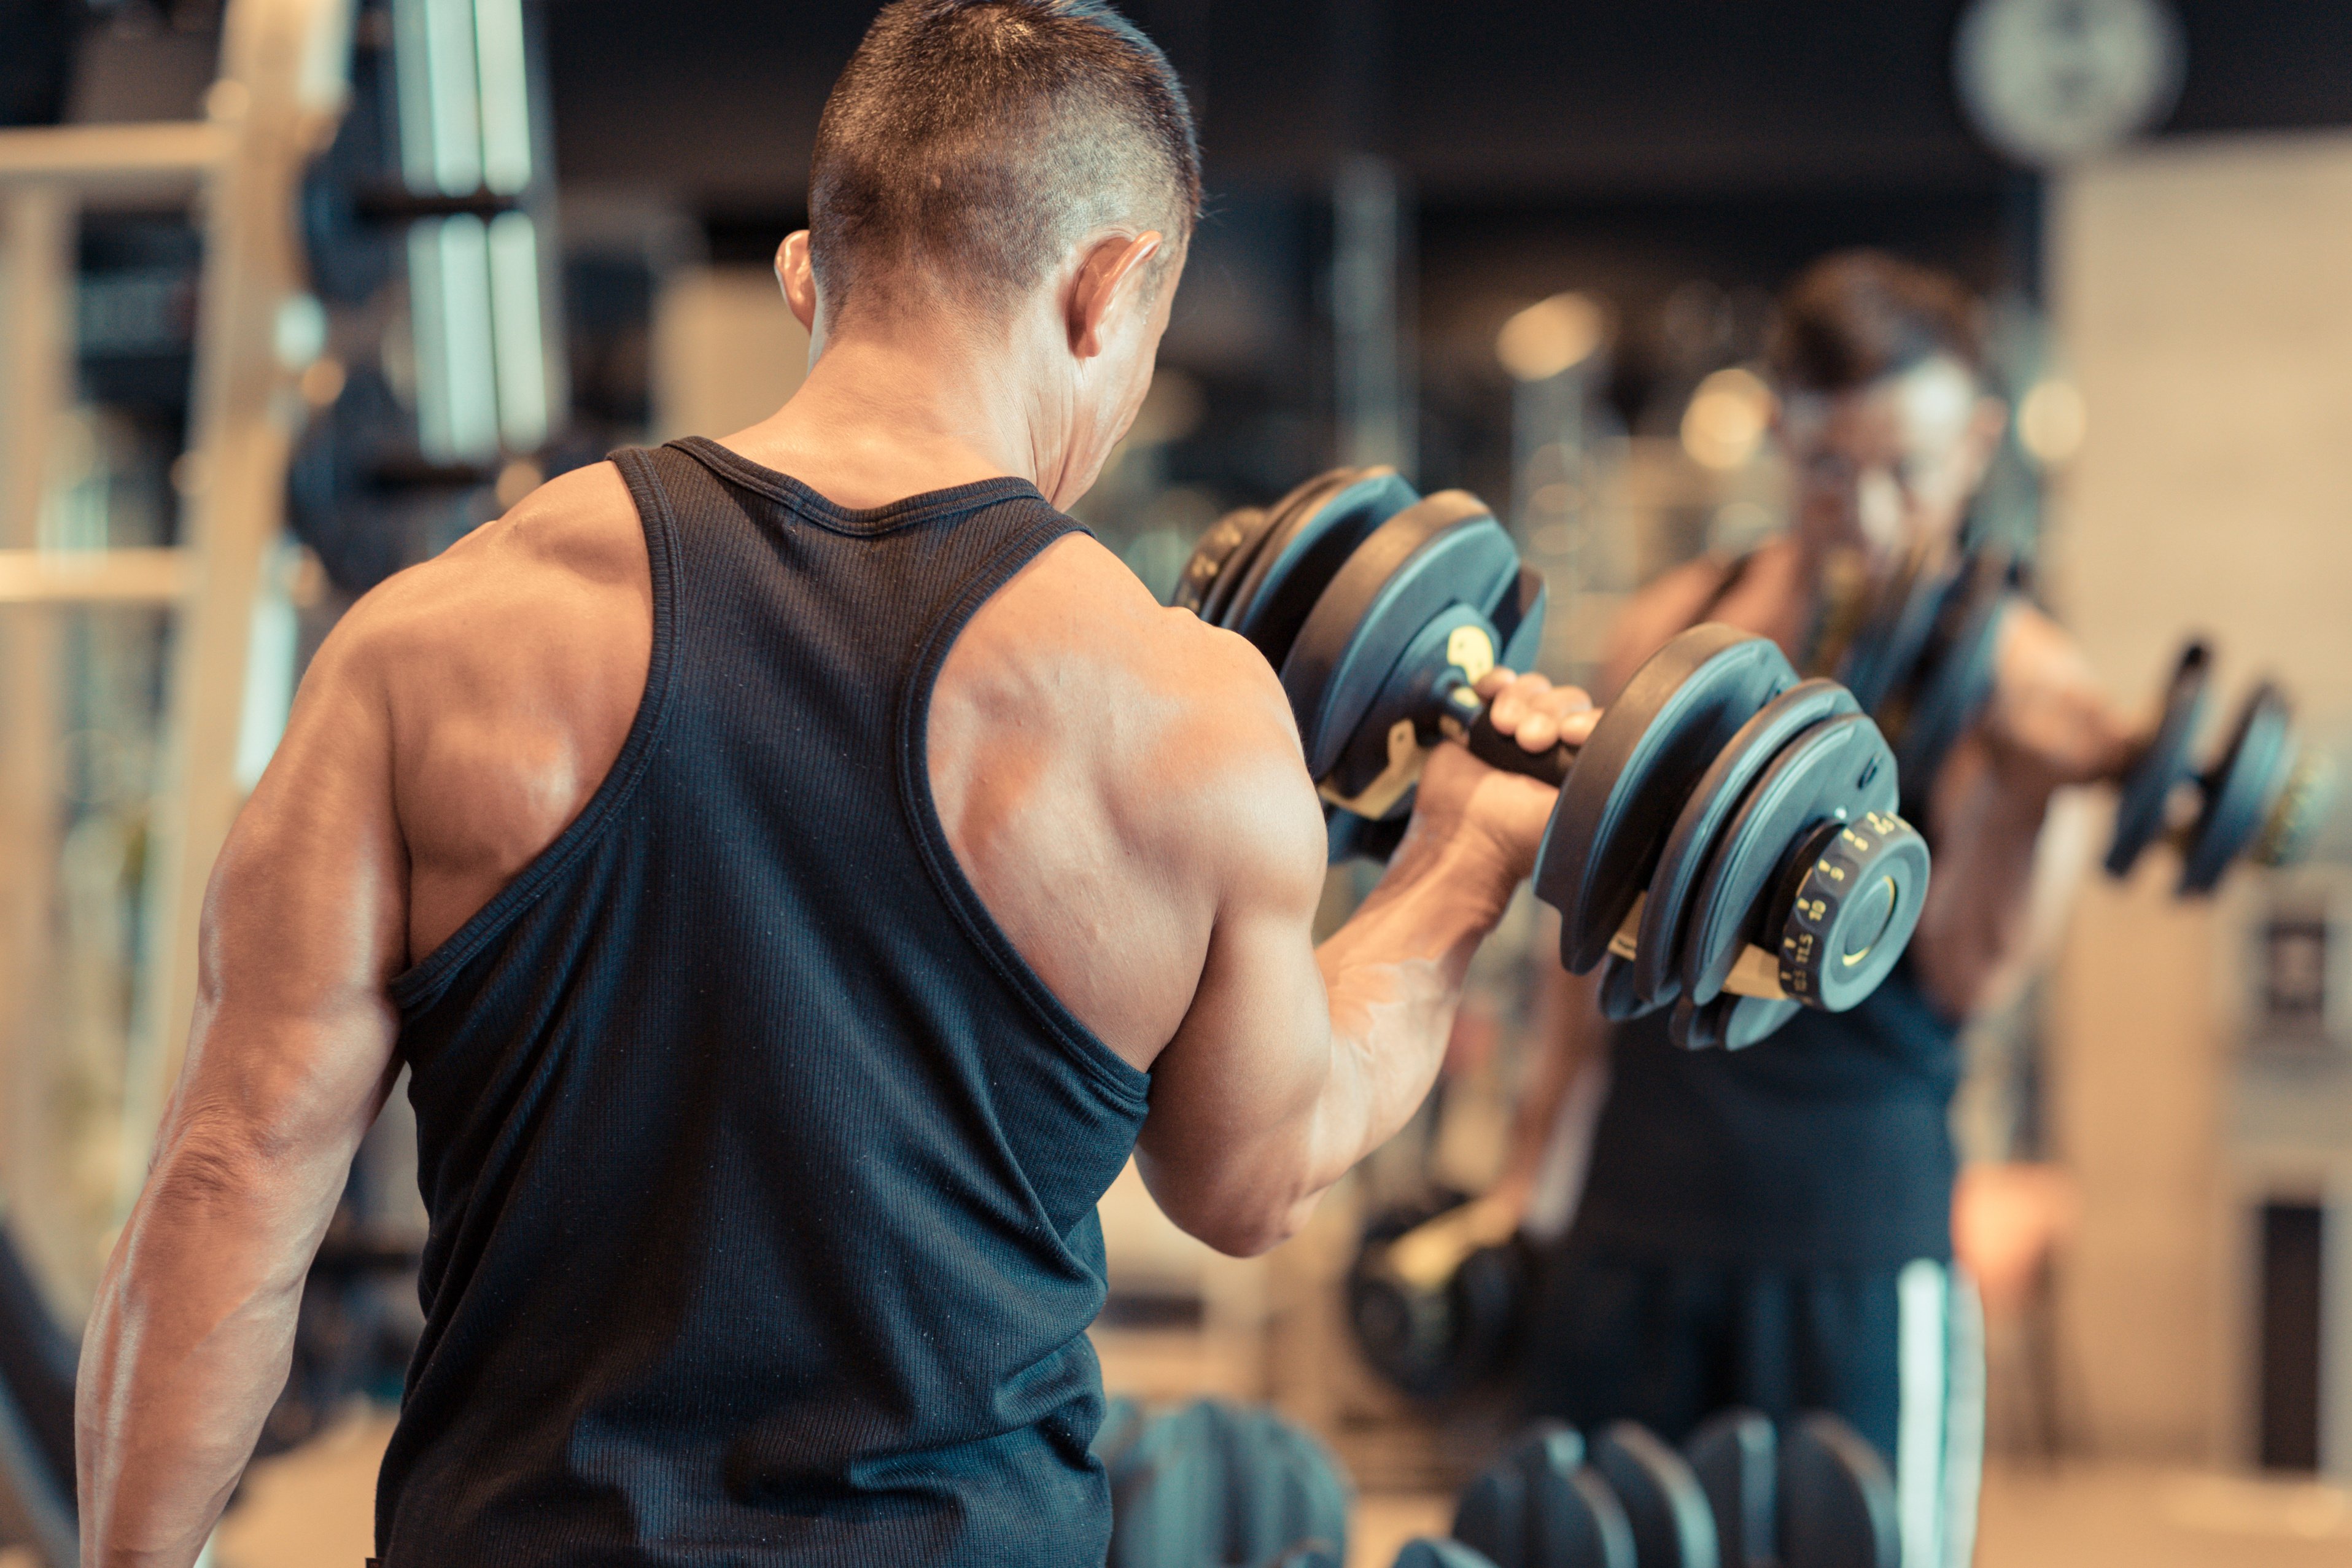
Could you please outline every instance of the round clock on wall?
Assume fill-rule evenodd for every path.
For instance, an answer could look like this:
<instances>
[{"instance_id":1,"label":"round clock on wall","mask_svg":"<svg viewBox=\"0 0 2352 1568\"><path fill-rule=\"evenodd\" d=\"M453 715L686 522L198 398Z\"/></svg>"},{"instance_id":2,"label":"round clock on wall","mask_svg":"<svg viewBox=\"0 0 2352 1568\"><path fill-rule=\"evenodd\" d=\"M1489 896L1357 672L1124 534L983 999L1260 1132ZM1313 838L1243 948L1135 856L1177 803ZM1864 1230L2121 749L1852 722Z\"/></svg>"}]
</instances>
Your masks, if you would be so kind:
<instances>
[{"instance_id":1,"label":"round clock on wall","mask_svg":"<svg viewBox=\"0 0 2352 1568\"><path fill-rule=\"evenodd\" d=\"M1956 43L1956 68L1961 102L1978 131L1998 150L2019 162L2040 166L2060 165L2110 148L2161 121L2179 98L2185 51L2179 24L2165 0L1973 0L1961 19Z\"/></svg>"}]
</instances>

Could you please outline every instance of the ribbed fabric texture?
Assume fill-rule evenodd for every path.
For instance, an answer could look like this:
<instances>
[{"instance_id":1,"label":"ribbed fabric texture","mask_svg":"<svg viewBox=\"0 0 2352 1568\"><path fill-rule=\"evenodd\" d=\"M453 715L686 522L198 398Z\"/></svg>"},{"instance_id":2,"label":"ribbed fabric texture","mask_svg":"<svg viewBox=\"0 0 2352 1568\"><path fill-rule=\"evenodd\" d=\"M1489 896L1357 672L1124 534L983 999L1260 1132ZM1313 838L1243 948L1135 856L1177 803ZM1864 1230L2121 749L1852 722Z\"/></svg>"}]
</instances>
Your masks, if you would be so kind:
<instances>
[{"instance_id":1,"label":"ribbed fabric texture","mask_svg":"<svg viewBox=\"0 0 2352 1568\"><path fill-rule=\"evenodd\" d=\"M1959 1078L1958 1027L1932 1008L1906 963L1863 1005L1845 1014L1803 1013L1766 1041L1740 1052L1689 1052L1671 1042L1664 1011L1618 1026L1612 1033L1611 1089L1596 1129L1588 1180L1574 1225L1575 1237L1622 1258L1727 1261L1794 1268L1891 1269L1915 1258L1950 1258L1949 1202L1957 1167L1947 1116Z\"/></svg>"},{"instance_id":2,"label":"ribbed fabric texture","mask_svg":"<svg viewBox=\"0 0 2352 1568\"><path fill-rule=\"evenodd\" d=\"M645 699L617 762L580 819L452 940L395 984L431 1227L420 1287L427 1321L380 1482L376 1539L386 1568L903 1563L1099 1565L1108 1540L1108 1490L1087 1450L1102 1412L1099 1370L1084 1333L1105 1296L1097 1203L1132 1149L1149 1084L1063 1008L997 929L952 858L929 795L924 739L930 689L952 640L983 600L1072 523L1020 481L992 481L854 512L706 440L615 455L645 522L654 587L654 651Z\"/></svg>"}]
</instances>

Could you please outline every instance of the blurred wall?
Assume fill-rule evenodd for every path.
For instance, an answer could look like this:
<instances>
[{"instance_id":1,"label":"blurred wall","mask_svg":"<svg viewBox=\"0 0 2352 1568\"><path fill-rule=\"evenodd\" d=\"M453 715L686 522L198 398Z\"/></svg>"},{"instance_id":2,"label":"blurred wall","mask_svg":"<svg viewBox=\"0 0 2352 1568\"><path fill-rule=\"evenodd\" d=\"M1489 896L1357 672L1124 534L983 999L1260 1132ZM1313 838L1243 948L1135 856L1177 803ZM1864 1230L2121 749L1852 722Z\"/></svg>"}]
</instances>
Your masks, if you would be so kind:
<instances>
[{"instance_id":1,"label":"blurred wall","mask_svg":"<svg viewBox=\"0 0 2352 1568\"><path fill-rule=\"evenodd\" d=\"M2224 713L2263 672L2284 680L2307 724L2341 735L2352 715L2352 137L2332 133L2180 142L2105 163L2060 182L2051 208L2049 281L2063 342L2090 411L2089 438L2059 498L2053 574L2069 621L2113 690L2146 704L2184 631L2198 627L2219 638ZM2230 1460L2250 1456L2251 1206L2284 1189L2313 1198L2352 1191L2352 1105L2340 1049L2324 1053L2302 1073L2300 1096L2334 1094L2348 1112L2290 1158L2256 1163L2246 1152L2261 1132L2235 1114L2247 1077L2248 952L2254 918L2284 884L2240 870L2217 902L2184 908L2168 898L2178 862L2159 855L2125 889L2096 878L2077 916L2057 981L2053 1027L2056 1144L2084 1183L2083 1233L2066 1265L2062 1311L2074 1434L2100 1452ZM2331 1310L2337 1412L2330 1468L2352 1468L2352 1413L2342 1409L2352 1373L2352 1279L2336 1268ZM2352 1211L2331 1215L2340 1260Z\"/></svg>"},{"instance_id":2,"label":"blurred wall","mask_svg":"<svg viewBox=\"0 0 2352 1568\"><path fill-rule=\"evenodd\" d=\"M790 311L772 272L761 267L716 266L680 268L663 284L656 301L652 348L653 439L666 440L687 435L727 437L772 415L798 389L806 373L810 336Z\"/></svg>"}]
</instances>

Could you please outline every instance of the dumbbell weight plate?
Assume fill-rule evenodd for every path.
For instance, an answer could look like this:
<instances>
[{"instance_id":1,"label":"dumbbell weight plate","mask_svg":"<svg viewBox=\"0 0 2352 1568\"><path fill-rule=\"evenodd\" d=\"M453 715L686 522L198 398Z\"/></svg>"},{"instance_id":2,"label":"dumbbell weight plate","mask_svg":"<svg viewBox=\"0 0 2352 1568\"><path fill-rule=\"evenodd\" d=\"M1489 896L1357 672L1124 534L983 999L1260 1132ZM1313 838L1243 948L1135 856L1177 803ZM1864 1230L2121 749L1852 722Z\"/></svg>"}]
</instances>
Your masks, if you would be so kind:
<instances>
[{"instance_id":1,"label":"dumbbell weight plate","mask_svg":"<svg viewBox=\"0 0 2352 1568\"><path fill-rule=\"evenodd\" d=\"M1801 1004L1790 1000L1751 997L1725 992L1705 1005L1695 1005L1686 994L1676 997L1669 1025L1669 1035L1676 1045L1692 1051L1714 1049L1742 1050L1764 1039L1795 1018L1802 1009Z\"/></svg>"},{"instance_id":2,"label":"dumbbell weight plate","mask_svg":"<svg viewBox=\"0 0 2352 1568\"><path fill-rule=\"evenodd\" d=\"M1574 1430L1554 1423L1542 1423L1520 1439L1465 1490L1453 1524L1454 1537L1503 1568L1637 1568L1634 1540L1622 1506L1603 1478L1585 1461L1585 1447Z\"/></svg>"},{"instance_id":3,"label":"dumbbell weight plate","mask_svg":"<svg viewBox=\"0 0 2352 1568\"><path fill-rule=\"evenodd\" d=\"M2254 843L2281 797L2294 764L2296 746L2288 702L2276 688L2266 681L2255 689L2242 708L2223 752L2204 780L2204 803L2187 837L2179 889L2185 895L2209 893L2217 886L2231 862Z\"/></svg>"},{"instance_id":4,"label":"dumbbell weight plate","mask_svg":"<svg viewBox=\"0 0 2352 1568\"><path fill-rule=\"evenodd\" d=\"M1439 1538L1419 1537L1407 1542L1394 1560L1392 1568L1500 1568L1493 1560L1473 1548L1457 1542Z\"/></svg>"},{"instance_id":5,"label":"dumbbell weight plate","mask_svg":"<svg viewBox=\"0 0 2352 1568\"><path fill-rule=\"evenodd\" d=\"M1706 1493L1685 1459L1639 1424L1621 1421L1609 1427L1593 1446L1593 1464L1616 1495L1627 1516L1641 1568L1720 1568L1715 1523Z\"/></svg>"},{"instance_id":6,"label":"dumbbell weight plate","mask_svg":"<svg viewBox=\"0 0 2352 1568\"><path fill-rule=\"evenodd\" d=\"M1225 514L1210 526L1195 545L1181 573L1171 602L1173 607L1190 610L1204 621L1215 624L1208 606L1213 596L1218 595L1221 583L1229 590L1228 567L1261 540L1270 522L1268 509L1249 506Z\"/></svg>"},{"instance_id":7,"label":"dumbbell weight plate","mask_svg":"<svg viewBox=\"0 0 2352 1568\"><path fill-rule=\"evenodd\" d=\"M1246 560L1235 562L1216 611L1215 625L1236 631L1250 602L1252 589L1264 580L1255 569L1265 563L1277 541L1292 531L1297 523L1360 476L1360 469L1334 469L1304 481L1268 508L1268 524Z\"/></svg>"},{"instance_id":8,"label":"dumbbell weight plate","mask_svg":"<svg viewBox=\"0 0 2352 1568\"><path fill-rule=\"evenodd\" d=\"M1374 529L1421 499L1412 486L1389 468L1373 468L1325 477L1344 480L1329 491L1286 510L1248 567L1224 623L1255 645L1277 668L1315 602L1353 551Z\"/></svg>"},{"instance_id":9,"label":"dumbbell weight plate","mask_svg":"<svg viewBox=\"0 0 2352 1568\"><path fill-rule=\"evenodd\" d=\"M1818 722L1859 710L1852 694L1832 680L1806 680L1776 697L1743 725L1693 789L1668 837L1649 882L1629 984L1634 998L1655 1006L1672 1001L1679 991L1682 946L1691 898L1722 831L1756 778L1789 742Z\"/></svg>"},{"instance_id":10,"label":"dumbbell weight plate","mask_svg":"<svg viewBox=\"0 0 2352 1568\"><path fill-rule=\"evenodd\" d=\"M2114 831L2105 865L2110 876L2124 877L2166 826L2168 806L2179 785L2187 781L2192 771L2191 752L2208 705L2211 660L2207 645L2194 640L2183 649L2168 681L2161 717L2152 741L2125 779L2116 811Z\"/></svg>"},{"instance_id":11,"label":"dumbbell weight plate","mask_svg":"<svg viewBox=\"0 0 2352 1568\"><path fill-rule=\"evenodd\" d=\"M1625 1022L1654 1011L1665 1004L1663 1000L1643 995L1637 985L1635 963L1622 958L1612 952L1604 959L1600 971L1597 1003L1603 1017L1610 1022Z\"/></svg>"},{"instance_id":12,"label":"dumbbell weight plate","mask_svg":"<svg viewBox=\"0 0 2352 1568\"><path fill-rule=\"evenodd\" d=\"M1915 820L1926 821L1926 805L1937 776L1953 744L1990 699L1995 684L1997 657L2008 611L2016 601L2011 587L2011 563L1999 554L1985 552L1969 557L1953 585L1937 623L1936 637L1922 658L1919 680L1909 694L1898 730L1890 736L1902 784L1904 811Z\"/></svg>"},{"instance_id":13,"label":"dumbbell weight plate","mask_svg":"<svg viewBox=\"0 0 2352 1568\"><path fill-rule=\"evenodd\" d=\"M1696 1008L1719 996L1744 948L1752 942L1778 943L1780 931L1760 929L1759 915L1779 919L1779 899L1772 899L1801 836L1824 821L1892 810L1897 787L1893 760L1876 726L1862 715L1845 714L1817 724L1789 743L1760 774L1723 831L1693 897L1683 953L1682 991ZM1908 918L1916 923L1918 891L1909 890Z\"/></svg>"},{"instance_id":14,"label":"dumbbell weight plate","mask_svg":"<svg viewBox=\"0 0 2352 1568\"><path fill-rule=\"evenodd\" d=\"M1842 1419L1816 1412L1801 1418L1780 1444L1780 1561L1783 1568L1895 1568L1902 1555L1895 1487L1884 1458Z\"/></svg>"},{"instance_id":15,"label":"dumbbell weight plate","mask_svg":"<svg viewBox=\"0 0 2352 1568\"><path fill-rule=\"evenodd\" d=\"M1601 960L1652 874L1661 847L1694 786L1723 747L1755 713L1798 681L1794 671L1773 643L1712 622L1682 633L1639 669L1597 722L1563 788L1538 857L1536 894L1562 913L1561 959L1572 973L1589 973Z\"/></svg>"},{"instance_id":16,"label":"dumbbell weight plate","mask_svg":"<svg viewBox=\"0 0 2352 1568\"><path fill-rule=\"evenodd\" d=\"M1435 616L1453 604L1495 605L1514 592L1520 568L1516 546L1481 501L1465 492L1446 491L1426 498L1380 525L1350 555L1318 597L1278 668L1299 730L1310 776L1321 780L1330 773L1410 646Z\"/></svg>"},{"instance_id":17,"label":"dumbbell weight plate","mask_svg":"<svg viewBox=\"0 0 2352 1568\"><path fill-rule=\"evenodd\" d=\"M1758 1412L1733 1409L1708 1418L1685 1444L1685 1456L1708 1500L1716 1521L1719 1556L1724 1568L1771 1568L1776 1553L1776 1437L1770 1420Z\"/></svg>"}]
</instances>

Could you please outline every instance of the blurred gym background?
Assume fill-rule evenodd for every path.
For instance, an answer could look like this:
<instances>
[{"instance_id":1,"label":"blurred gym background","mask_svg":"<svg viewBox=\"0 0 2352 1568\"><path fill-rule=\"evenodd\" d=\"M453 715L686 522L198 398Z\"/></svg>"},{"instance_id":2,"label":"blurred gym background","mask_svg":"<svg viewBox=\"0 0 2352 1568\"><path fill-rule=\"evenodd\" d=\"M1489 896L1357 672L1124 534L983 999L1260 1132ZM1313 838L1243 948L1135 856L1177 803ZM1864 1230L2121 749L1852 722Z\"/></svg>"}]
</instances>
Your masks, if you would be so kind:
<instances>
[{"instance_id":1,"label":"blurred gym background","mask_svg":"<svg viewBox=\"0 0 2352 1568\"><path fill-rule=\"evenodd\" d=\"M1987 507L2117 693L2151 690L2184 629L2215 635L2239 679L2277 674L2322 738L2344 741L2352 694L2352 7L2244 0L1988 5L1973 27L1958 2L1561 0L1126 0L1184 75L1201 117L1212 194L1150 403L1081 514L1163 594L1206 524L1337 462L1396 464L1424 489L1459 484L1490 500L1551 578L1550 673L1583 676L1622 595L1669 565L1763 537L1782 523L1769 392L1753 371L1776 288L1825 250L1866 243L1951 270L1993 302L2001 384L2020 415ZM353 596L490 518L538 482L620 445L741 427L792 392L806 352L767 268L803 206L818 106L872 14L871 0L0 0L0 1363L21 1429L79 1326L178 1062L202 878L235 805L266 762L306 656ZM1967 1157L2012 1176L1999 1226L1971 1239L1992 1324L1984 1563L2352 1562L2352 843L2330 837L2305 868L2235 878L2213 902L2173 903L2161 869L2086 889L2047 977L1975 1036L1957 1127ZM1343 1283L1368 1215L1490 1181L1529 1048L1531 912L1488 947L1438 1094L1294 1244L1249 1263L1214 1257L1161 1219L1130 1171L1103 1205L1114 1289L1096 1337L1114 1391L1270 1401L1332 1445L1358 1489L1355 1560L1384 1564L1502 1436L1499 1398L1415 1403L1365 1368L1345 1328ZM214 1556L226 1568L362 1559L374 1467L415 1327L414 1165L398 1099L363 1153L306 1302L294 1379Z\"/></svg>"}]
</instances>

